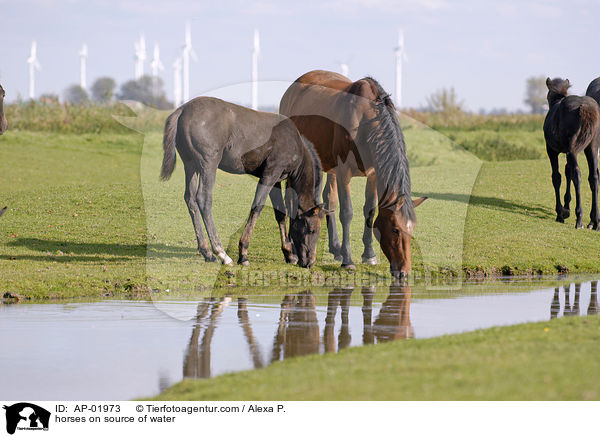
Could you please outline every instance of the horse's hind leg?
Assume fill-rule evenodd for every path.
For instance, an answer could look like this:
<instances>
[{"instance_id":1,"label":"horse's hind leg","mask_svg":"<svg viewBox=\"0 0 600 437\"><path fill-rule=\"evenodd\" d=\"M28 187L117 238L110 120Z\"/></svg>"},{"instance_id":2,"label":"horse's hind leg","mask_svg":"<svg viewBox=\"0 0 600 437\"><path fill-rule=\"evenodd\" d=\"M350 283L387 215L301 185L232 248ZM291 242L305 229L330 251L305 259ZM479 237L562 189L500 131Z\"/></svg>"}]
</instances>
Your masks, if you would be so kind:
<instances>
[{"instance_id":1,"label":"horse's hind leg","mask_svg":"<svg viewBox=\"0 0 600 437\"><path fill-rule=\"evenodd\" d=\"M373 224L376 207L377 193L376 177L374 173L368 176L365 192L365 202L363 210L365 221L363 235L364 251L362 255L362 262L366 264L375 265L377 264L377 259L373 247Z\"/></svg>"},{"instance_id":2,"label":"horse's hind leg","mask_svg":"<svg viewBox=\"0 0 600 437\"><path fill-rule=\"evenodd\" d=\"M274 210L275 217L280 229L281 246L285 259L287 263L296 264L298 260L297 256L294 253L294 247L289 239L286 227L286 219L287 215L281 188L281 183L277 182L271 190L270 193L270 197Z\"/></svg>"},{"instance_id":3,"label":"horse's hind leg","mask_svg":"<svg viewBox=\"0 0 600 437\"><path fill-rule=\"evenodd\" d=\"M585 150L585 155L587 160L589 172L588 180L592 195L592 205L590 215L590 221L588 228L595 230L599 230L599 225L600 217L598 209L598 182L599 184L598 175L598 147L594 147L594 145L590 145Z\"/></svg>"},{"instance_id":4,"label":"horse's hind leg","mask_svg":"<svg viewBox=\"0 0 600 437\"><path fill-rule=\"evenodd\" d=\"M336 175L328 173L325 187L323 193L323 197L325 209L329 211L326 216L329 245L329 252L334 255L334 259L337 261L342 261L341 246L338 235L335 213L335 209L337 205L338 197Z\"/></svg>"},{"instance_id":5,"label":"horse's hind leg","mask_svg":"<svg viewBox=\"0 0 600 437\"><path fill-rule=\"evenodd\" d=\"M558 152L554 151L554 150L547 146L547 153L551 164L552 172L552 181L555 192L555 201L556 203L555 210L557 214L556 221L564 223L564 219L569 216L569 211L564 209L561 204L560 193L561 177L558 166Z\"/></svg>"},{"instance_id":6,"label":"horse's hind leg","mask_svg":"<svg viewBox=\"0 0 600 437\"><path fill-rule=\"evenodd\" d=\"M581 173L577 163L576 155L572 153L567 153L567 165L570 165L570 172L573 183L575 189L576 203L575 214L576 212L576 223L575 227L578 229L583 228L582 215L582 211L580 189Z\"/></svg>"},{"instance_id":7,"label":"horse's hind leg","mask_svg":"<svg viewBox=\"0 0 600 437\"><path fill-rule=\"evenodd\" d=\"M354 270L355 266L351 258L350 235L350 226L353 216L353 210L351 200L350 185L350 174L349 170L338 167L336 176L339 182L338 187L338 194L340 202L340 219L342 226L342 241L341 252L343 260L342 261L342 267Z\"/></svg>"},{"instance_id":8,"label":"horse's hind leg","mask_svg":"<svg viewBox=\"0 0 600 437\"><path fill-rule=\"evenodd\" d=\"M214 262L216 259L211 250L204 236L204 233L201 224L201 214L196 199L197 193L199 188L197 174L190 165L185 165L184 163L186 186L184 195L184 199L188 207L189 213L191 217L197 239L198 251L200 255L202 255L207 262Z\"/></svg>"},{"instance_id":9,"label":"horse's hind leg","mask_svg":"<svg viewBox=\"0 0 600 437\"><path fill-rule=\"evenodd\" d=\"M274 183L268 179L271 178L261 177L257 186L255 195L247 222L239 242L239 255L238 264L245 265L249 265L247 254L249 242L253 229L265 203L267 198L273 187Z\"/></svg>"},{"instance_id":10,"label":"horse's hind leg","mask_svg":"<svg viewBox=\"0 0 600 437\"><path fill-rule=\"evenodd\" d=\"M216 168L204 168L200 175L200 185L201 189L198 190L196 198L207 232L213 251L224 265L233 265L233 261L226 253L218 236L212 214L212 194L216 177Z\"/></svg>"}]
</instances>

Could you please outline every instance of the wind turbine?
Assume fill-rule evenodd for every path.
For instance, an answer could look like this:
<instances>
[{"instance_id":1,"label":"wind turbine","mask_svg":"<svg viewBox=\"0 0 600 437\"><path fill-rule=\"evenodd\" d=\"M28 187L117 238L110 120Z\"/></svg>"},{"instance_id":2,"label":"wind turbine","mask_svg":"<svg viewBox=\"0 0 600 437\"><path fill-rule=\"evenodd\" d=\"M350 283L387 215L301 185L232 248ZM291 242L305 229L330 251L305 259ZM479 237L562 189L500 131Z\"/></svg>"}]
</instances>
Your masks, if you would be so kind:
<instances>
[{"instance_id":1,"label":"wind turbine","mask_svg":"<svg viewBox=\"0 0 600 437\"><path fill-rule=\"evenodd\" d=\"M30 56L27 60L27 62L29 65L29 98L34 100L35 94L35 69L40 70L41 66L37 58L37 45L36 40L32 41Z\"/></svg>"},{"instance_id":2,"label":"wind turbine","mask_svg":"<svg viewBox=\"0 0 600 437\"><path fill-rule=\"evenodd\" d=\"M86 90L87 86L86 77L86 59L87 61L88 52L87 45L84 43L80 51L79 50L80 62L80 84L82 89Z\"/></svg>"},{"instance_id":3,"label":"wind turbine","mask_svg":"<svg viewBox=\"0 0 600 437\"><path fill-rule=\"evenodd\" d=\"M146 59L146 50L145 37L141 33L139 41L134 42L136 64L135 62L135 79L137 80L141 78L144 74L144 63Z\"/></svg>"},{"instance_id":4,"label":"wind turbine","mask_svg":"<svg viewBox=\"0 0 600 437\"><path fill-rule=\"evenodd\" d=\"M397 109L400 109L402 102L402 67L403 61L407 61L407 57L404 50L404 34L401 28L398 35L398 44L395 50L396 69L395 92L395 105Z\"/></svg>"},{"instance_id":5,"label":"wind turbine","mask_svg":"<svg viewBox=\"0 0 600 437\"><path fill-rule=\"evenodd\" d=\"M151 62L152 76L154 77L158 77L159 71L165 70L164 69L164 67L160 59L160 51L158 43L155 43L154 48L153 56L153 60Z\"/></svg>"},{"instance_id":6,"label":"wind turbine","mask_svg":"<svg viewBox=\"0 0 600 437\"><path fill-rule=\"evenodd\" d=\"M340 63L339 63L342 76L349 77L349 67L347 63L342 62Z\"/></svg>"},{"instance_id":7,"label":"wind turbine","mask_svg":"<svg viewBox=\"0 0 600 437\"><path fill-rule=\"evenodd\" d=\"M259 33L258 29L254 29L254 41L252 53L252 92L252 97L251 106L253 110L258 110L258 59L260 52L260 44Z\"/></svg>"},{"instance_id":8,"label":"wind turbine","mask_svg":"<svg viewBox=\"0 0 600 437\"><path fill-rule=\"evenodd\" d=\"M177 109L182 103L182 58L178 56L173 64L174 74L174 105Z\"/></svg>"},{"instance_id":9,"label":"wind turbine","mask_svg":"<svg viewBox=\"0 0 600 437\"><path fill-rule=\"evenodd\" d=\"M186 102L189 100L189 78L190 56L194 61L198 61L198 57L192 46L191 41L191 35L190 24L188 20L185 29L185 43L183 47L182 61L183 75L183 101Z\"/></svg>"}]
</instances>

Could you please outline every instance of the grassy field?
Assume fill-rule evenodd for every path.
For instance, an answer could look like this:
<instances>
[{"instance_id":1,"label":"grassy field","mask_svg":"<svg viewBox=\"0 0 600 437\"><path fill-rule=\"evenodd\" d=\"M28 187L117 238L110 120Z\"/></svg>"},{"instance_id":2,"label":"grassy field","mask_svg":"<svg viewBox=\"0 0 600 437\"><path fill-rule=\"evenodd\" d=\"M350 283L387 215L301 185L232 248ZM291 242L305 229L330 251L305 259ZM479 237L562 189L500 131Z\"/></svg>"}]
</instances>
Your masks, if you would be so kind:
<instances>
[{"instance_id":1,"label":"grassy field","mask_svg":"<svg viewBox=\"0 0 600 437\"><path fill-rule=\"evenodd\" d=\"M356 273L343 272L327 251L325 228L321 235L317 265L309 271L283 264L277 229L269 203L265 208L254 231L249 250L250 268L205 263L196 254L192 227L183 199L183 170L180 162L171 180L165 183L157 181L162 154L159 112L136 118L124 108L117 111L124 123L134 126L140 133L112 126L97 133L82 133L84 122L59 129L54 117L34 131L15 127L0 138L0 203L10 207L0 222L0 291L36 298L90 296L128 292L136 294L150 289L194 291L229 285L331 285L389 280L388 265L381 251L377 267L359 265ZM533 129L541 119L528 117L523 121L504 118L466 123L463 127L439 126L445 135L412 119L403 118L415 196L425 195L431 198L416 210L419 222L413 244L413 269L417 279L427 275L442 276L555 273L560 272L597 272L600 266L597 257L600 234L587 230L574 230L574 217L565 224L555 223L550 169L546 159L502 160L502 142L480 142L483 152L462 147L459 139L478 134L504 137L515 148L523 147L527 156L543 156L542 132ZM237 242L249 210L256 182L255 178L219 173L214 195L214 214L217 228L230 256L237 260ZM355 216L352 225L352 248L355 261L360 262L364 178L354 178L352 186ZM585 163L581 168L585 217L589 212L590 200Z\"/></svg>"},{"instance_id":2,"label":"grassy field","mask_svg":"<svg viewBox=\"0 0 600 437\"><path fill-rule=\"evenodd\" d=\"M597 359L597 350L600 339L600 316L592 316L585 318L561 318L547 322L490 329L432 339L403 341L346 349L337 354L305 356L275 363L264 369L220 376L210 380L184 380L158 396L154 400L600 400L600 363Z\"/></svg>"}]
</instances>

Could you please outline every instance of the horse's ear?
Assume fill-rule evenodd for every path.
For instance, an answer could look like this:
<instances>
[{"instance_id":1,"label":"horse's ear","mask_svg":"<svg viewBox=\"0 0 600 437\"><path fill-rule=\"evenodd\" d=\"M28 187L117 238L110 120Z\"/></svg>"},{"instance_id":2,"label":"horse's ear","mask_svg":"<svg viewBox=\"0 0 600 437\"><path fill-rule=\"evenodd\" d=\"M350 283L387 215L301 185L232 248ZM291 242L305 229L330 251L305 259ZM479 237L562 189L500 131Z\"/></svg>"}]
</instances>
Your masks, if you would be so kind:
<instances>
[{"instance_id":1,"label":"horse's ear","mask_svg":"<svg viewBox=\"0 0 600 437\"><path fill-rule=\"evenodd\" d=\"M567 79L565 80L567 88L569 88L573 85L571 85L569 80Z\"/></svg>"},{"instance_id":2,"label":"horse's ear","mask_svg":"<svg viewBox=\"0 0 600 437\"><path fill-rule=\"evenodd\" d=\"M546 82L547 87L550 88L551 84L552 81L551 81L550 77L547 77Z\"/></svg>"},{"instance_id":3,"label":"horse's ear","mask_svg":"<svg viewBox=\"0 0 600 437\"><path fill-rule=\"evenodd\" d=\"M426 197L422 197L415 199L413 199L413 204L415 208L422 204L424 201L428 199L428 197L424 196Z\"/></svg>"}]
</instances>

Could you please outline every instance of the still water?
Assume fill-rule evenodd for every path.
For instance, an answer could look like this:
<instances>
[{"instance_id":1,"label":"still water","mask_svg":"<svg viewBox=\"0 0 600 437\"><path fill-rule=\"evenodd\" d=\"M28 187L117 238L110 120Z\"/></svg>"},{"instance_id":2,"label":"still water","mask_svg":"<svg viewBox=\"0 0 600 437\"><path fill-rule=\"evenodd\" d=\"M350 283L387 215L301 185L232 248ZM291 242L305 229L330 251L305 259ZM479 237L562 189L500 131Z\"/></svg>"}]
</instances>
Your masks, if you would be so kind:
<instances>
[{"instance_id":1,"label":"still water","mask_svg":"<svg viewBox=\"0 0 600 437\"><path fill-rule=\"evenodd\" d=\"M490 327L545 320L557 317L598 313L597 281L553 284L547 281L537 283L530 281L509 281L435 290L414 286L365 287L361 288L298 290L290 293L248 294L235 290L235 294L192 301L173 300L156 302L112 300L80 303L0 305L0 393L4 400L95 400L128 399L153 395L184 378L208 378L224 373L264 367L275 361L306 354L335 353L344 348L395 340L432 337Z\"/></svg>"}]
</instances>

